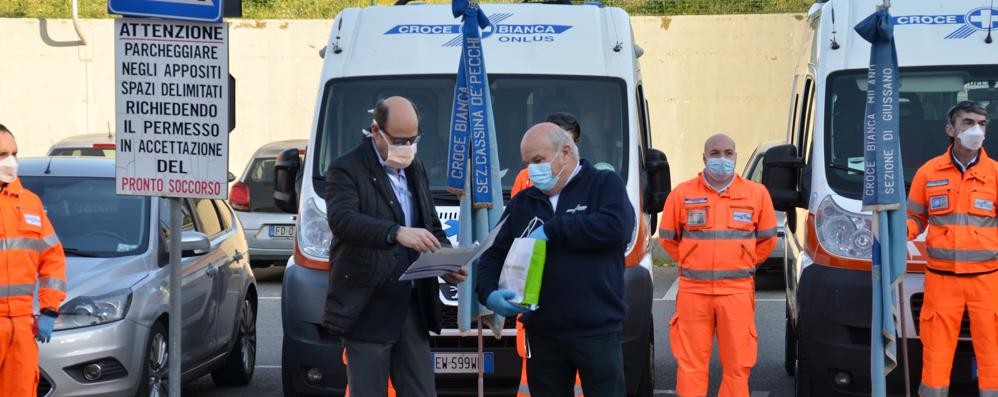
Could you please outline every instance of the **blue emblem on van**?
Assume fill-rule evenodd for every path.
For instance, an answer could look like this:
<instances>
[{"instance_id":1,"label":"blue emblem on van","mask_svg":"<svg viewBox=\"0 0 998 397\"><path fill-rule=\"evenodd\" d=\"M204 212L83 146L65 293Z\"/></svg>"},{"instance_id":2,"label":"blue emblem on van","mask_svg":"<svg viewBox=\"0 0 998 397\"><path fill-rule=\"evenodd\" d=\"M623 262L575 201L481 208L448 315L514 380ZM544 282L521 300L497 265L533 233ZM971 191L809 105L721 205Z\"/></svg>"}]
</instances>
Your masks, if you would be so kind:
<instances>
[{"instance_id":1,"label":"blue emblem on van","mask_svg":"<svg viewBox=\"0 0 998 397\"><path fill-rule=\"evenodd\" d=\"M964 15L918 15L894 16L894 23L899 26L908 25L962 25L945 37L945 39L964 39L969 37L979 31L985 31L998 28L998 9L987 7L983 8L976 8Z\"/></svg>"},{"instance_id":2,"label":"blue emblem on van","mask_svg":"<svg viewBox=\"0 0 998 397\"><path fill-rule=\"evenodd\" d=\"M492 25L481 32L483 39L496 35L499 42L508 43L553 42L556 36L561 34L570 29L572 25L540 24L502 24L501 22L512 17L513 13L500 13L491 15L489 19ZM442 45L445 47L453 47L460 46L462 42L461 25L453 24L428 25L424 24L401 24L393 27L384 33L385 35L406 34L431 35L444 34L452 34L457 35Z\"/></svg>"}]
</instances>

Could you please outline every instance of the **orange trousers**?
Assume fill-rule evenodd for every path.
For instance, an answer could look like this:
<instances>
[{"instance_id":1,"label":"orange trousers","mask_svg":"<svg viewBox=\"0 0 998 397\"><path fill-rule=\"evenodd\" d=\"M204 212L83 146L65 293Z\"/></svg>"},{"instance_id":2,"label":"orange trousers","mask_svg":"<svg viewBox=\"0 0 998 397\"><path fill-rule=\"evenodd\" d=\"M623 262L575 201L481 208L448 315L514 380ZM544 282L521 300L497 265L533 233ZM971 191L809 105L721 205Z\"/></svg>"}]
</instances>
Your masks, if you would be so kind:
<instances>
[{"instance_id":1,"label":"orange trousers","mask_svg":"<svg viewBox=\"0 0 998 397\"><path fill-rule=\"evenodd\" d=\"M6 317L0 316L0 394L5 397L36 397L39 379L38 356L38 347L35 340L34 329L34 316L26 316Z\"/></svg>"},{"instance_id":2,"label":"orange trousers","mask_svg":"<svg viewBox=\"0 0 998 397\"><path fill-rule=\"evenodd\" d=\"M949 385L954 355L960 331L960 326L965 308L969 310L971 338L978 367L978 384L982 395L998 394L998 272L973 276L943 275L931 272L925 272L924 301L920 316L920 337L923 347L923 368L919 394L923 396L945 396Z\"/></svg>"},{"instance_id":3,"label":"orange trousers","mask_svg":"<svg viewBox=\"0 0 998 397\"><path fill-rule=\"evenodd\" d=\"M751 369L757 360L757 333L754 318L755 305L754 292L728 295L713 295L690 293L679 290L676 301L676 313L670 322L670 342L672 351L678 364L676 392L680 397L702 397L707 395L709 380L709 366L713 340L716 333L723 378L718 397L746 397L750 395L748 382Z\"/></svg>"},{"instance_id":4,"label":"orange trousers","mask_svg":"<svg viewBox=\"0 0 998 397\"><path fill-rule=\"evenodd\" d=\"M519 356L522 357L521 376L520 383L518 388L517 397L529 397L531 396L528 385L527 368L527 361L528 361L526 337L522 322L516 320L516 345ZM574 394L577 397L583 397L583 394L581 384L581 380L577 372L575 381Z\"/></svg>"}]
</instances>

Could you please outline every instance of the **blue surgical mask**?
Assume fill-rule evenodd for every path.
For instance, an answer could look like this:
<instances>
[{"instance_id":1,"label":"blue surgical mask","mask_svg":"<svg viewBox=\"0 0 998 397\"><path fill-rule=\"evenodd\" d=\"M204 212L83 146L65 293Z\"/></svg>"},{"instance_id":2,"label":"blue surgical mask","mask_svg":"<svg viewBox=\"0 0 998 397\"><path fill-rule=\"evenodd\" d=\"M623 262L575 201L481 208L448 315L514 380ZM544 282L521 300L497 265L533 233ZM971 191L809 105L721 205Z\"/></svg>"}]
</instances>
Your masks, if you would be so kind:
<instances>
[{"instance_id":1,"label":"blue surgical mask","mask_svg":"<svg viewBox=\"0 0 998 397\"><path fill-rule=\"evenodd\" d=\"M559 180L560 172L557 176L553 174L551 162L543 162L545 163L528 164L528 175L530 180L537 188L546 193L555 187ZM555 157L556 159L561 152L558 152ZM562 173L564 170L563 166Z\"/></svg>"},{"instance_id":2,"label":"blue surgical mask","mask_svg":"<svg viewBox=\"0 0 998 397\"><path fill-rule=\"evenodd\" d=\"M709 173L711 177L717 180L727 180L733 176L735 165L734 161L726 158L718 157L707 158L707 161L705 170Z\"/></svg>"}]
</instances>

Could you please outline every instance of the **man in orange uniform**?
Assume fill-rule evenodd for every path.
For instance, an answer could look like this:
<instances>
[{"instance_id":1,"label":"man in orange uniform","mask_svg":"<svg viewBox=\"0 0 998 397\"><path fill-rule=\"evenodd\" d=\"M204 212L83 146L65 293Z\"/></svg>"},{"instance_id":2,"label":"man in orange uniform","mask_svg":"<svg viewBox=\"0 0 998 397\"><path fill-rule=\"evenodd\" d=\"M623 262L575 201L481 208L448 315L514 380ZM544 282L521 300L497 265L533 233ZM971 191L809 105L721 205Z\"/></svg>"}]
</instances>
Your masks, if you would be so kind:
<instances>
[{"instance_id":1,"label":"man in orange uniform","mask_svg":"<svg viewBox=\"0 0 998 397\"><path fill-rule=\"evenodd\" d=\"M706 141L703 156L706 167L698 176L681 184L669 195L662 214L659 236L662 246L679 265L679 282L675 316L670 320L670 344L678 365L676 392L680 397L701 397L707 394L710 356L715 333L717 337L723 376L719 397L749 397L748 379L757 357L757 334L754 319L754 275L757 265L766 259L776 244L776 223L775 212L768 192L762 185L743 179L734 172L737 155L734 141L727 135L715 134Z\"/></svg>"},{"instance_id":2,"label":"man in orange uniform","mask_svg":"<svg viewBox=\"0 0 998 397\"><path fill-rule=\"evenodd\" d=\"M945 130L952 143L945 153L930 160L917 171L912 182L908 202L908 240L914 239L927 228L927 263L925 277L924 301L920 316L920 336L923 347L923 366L919 394L924 397L947 396L953 360L965 307L969 310L971 338L978 367L978 381L981 396L998 395L998 267L998 224L996 220L995 203L998 190L998 162L989 158L982 146L988 121L985 109L973 102L965 101L957 104L948 112Z\"/></svg>"},{"instance_id":3,"label":"man in orange uniform","mask_svg":"<svg viewBox=\"0 0 998 397\"><path fill-rule=\"evenodd\" d=\"M569 133L573 138L573 140L577 146L581 138L581 127L579 122L573 114L562 112L549 114L544 121L554 123ZM532 186L528 175L527 168L523 168L518 174L511 189L510 197L514 196L519 192ZM517 334L519 339L522 333ZM523 380L526 380L524 375Z\"/></svg>"},{"instance_id":4,"label":"man in orange uniform","mask_svg":"<svg viewBox=\"0 0 998 397\"><path fill-rule=\"evenodd\" d=\"M39 378L37 340L42 343L49 342L59 307L65 297L65 258L62 247L48 219L38 196L25 189L17 178L17 145L11 132L0 124L0 234L0 263L0 362L0 393L5 397L32 397L36 395ZM38 300L41 313L36 320L33 314L34 293L37 282L38 288Z\"/></svg>"},{"instance_id":5,"label":"man in orange uniform","mask_svg":"<svg viewBox=\"0 0 998 397\"><path fill-rule=\"evenodd\" d=\"M527 360L526 337L522 322L516 321L516 344L518 353L522 360L520 384L518 390L517 397L529 397L530 395L527 383ZM581 137L581 127L579 122L572 114L563 112L549 114L544 121L554 123L569 133L572 137L577 146ZM531 182L526 167L519 172L512 187L510 197L514 196L519 192L533 186ZM583 396L580 377L576 374L575 395L579 397Z\"/></svg>"}]
</instances>

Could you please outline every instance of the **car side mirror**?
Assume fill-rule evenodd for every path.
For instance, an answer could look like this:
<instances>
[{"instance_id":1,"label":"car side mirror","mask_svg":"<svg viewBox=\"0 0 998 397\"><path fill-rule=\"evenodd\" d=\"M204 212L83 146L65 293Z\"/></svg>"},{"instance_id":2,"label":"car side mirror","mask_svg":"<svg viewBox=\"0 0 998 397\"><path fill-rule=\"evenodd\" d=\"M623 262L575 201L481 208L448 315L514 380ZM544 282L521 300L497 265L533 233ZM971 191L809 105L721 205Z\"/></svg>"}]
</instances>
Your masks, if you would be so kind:
<instances>
[{"instance_id":1,"label":"car side mirror","mask_svg":"<svg viewBox=\"0 0 998 397\"><path fill-rule=\"evenodd\" d=\"M802 199L801 188L801 173L804 163L802 158L798 155L796 147L790 143L769 148L764 155L763 162L762 182L769 191L775 209L789 213L794 212L796 208L802 208L805 204Z\"/></svg>"},{"instance_id":2,"label":"car side mirror","mask_svg":"<svg viewBox=\"0 0 998 397\"><path fill-rule=\"evenodd\" d=\"M205 234L195 231L183 231L181 234L181 257L187 257L203 255L210 252L211 248L209 239Z\"/></svg>"},{"instance_id":3,"label":"car side mirror","mask_svg":"<svg viewBox=\"0 0 998 397\"><path fill-rule=\"evenodd\" d=\"M227 172L227 182L232 182L236 180L236 176L232 173L231 172Z\"/></svg>"},{"instance_id":4,"label":"car side mirror","mask_svg":"<svg viewBox=\"0 0 998 397\"><path fill-rule=\"evenodd\" d=\"M274 191L273 196L276 206L282 210L289 213L296 213L298 209L298 196L296 186L297 175L301 169L301 161L298 148L289 148L279 153L275 161L274 184Z\"/></svg>"},{"instance_id":5,"label":"car side mirror","mask_svg":"<svg viewBox=\"0 0 998 397\"><path fill-rule=\"evenodd\" d=\"M666 156L662 151L652 148L648 148L645 153L645 167L647 174L647 184L644 194L643 200L644 212L650 214L657 214L661 212L667 198L671 191L671 176L670 167Z\"/></svg>"}]
</instances>

